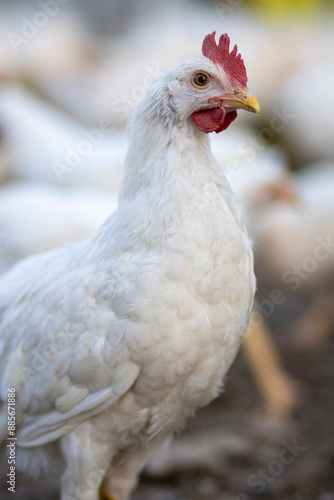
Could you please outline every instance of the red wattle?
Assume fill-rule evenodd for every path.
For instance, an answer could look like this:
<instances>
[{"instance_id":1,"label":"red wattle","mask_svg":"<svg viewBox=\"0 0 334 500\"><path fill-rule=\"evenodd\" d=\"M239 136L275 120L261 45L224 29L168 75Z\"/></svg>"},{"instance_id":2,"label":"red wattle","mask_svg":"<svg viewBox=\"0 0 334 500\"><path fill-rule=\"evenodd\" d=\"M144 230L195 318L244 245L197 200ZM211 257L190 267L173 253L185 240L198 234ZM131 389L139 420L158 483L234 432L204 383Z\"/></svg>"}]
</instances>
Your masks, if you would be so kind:
<instances>
[{"instance_id":1,"label":"red wattle","mask_svg":"<svg viewBox=\"0 0 334 500\"><path fill-rule=\"evenodd\" d=\"M219 133L224 130L228 128L228 127L237 117L237 111L235 110L226 114L226 116L222 125L219 129L215 130L216 133Z\"/></svg>"},{"instance_id":2,"label":"red wattle","mask_svg":"<svg viewBox=\"0 0 334 500\"><path fill-rule=\"evenodd\" d=\"M227 114L223 107L218 107L216 108L206 109L197 111L192 114L192 118L196 126L203 132L207 133L214 132L218 133L226 129L230 124L237 116L237 112L233 111Z\"/></svg>"}]
</instances>

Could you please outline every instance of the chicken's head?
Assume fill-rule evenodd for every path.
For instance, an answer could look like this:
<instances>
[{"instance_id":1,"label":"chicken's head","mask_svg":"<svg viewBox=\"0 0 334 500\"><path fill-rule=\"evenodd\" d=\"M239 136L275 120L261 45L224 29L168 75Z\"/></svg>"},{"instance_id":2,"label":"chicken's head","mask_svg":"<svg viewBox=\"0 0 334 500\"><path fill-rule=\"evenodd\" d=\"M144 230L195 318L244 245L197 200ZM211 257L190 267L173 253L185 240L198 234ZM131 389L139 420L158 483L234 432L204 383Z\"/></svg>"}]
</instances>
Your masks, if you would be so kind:
<instances>
[{"instance_id":1,"label":"chicken's head","mask_svg":"<svg viewBox=\"0 0 334 500\"><path fill-rule=\"evenodd\" d=\"M227 33L221 36L217 45L215 39L215 31L204 38L202 49L204 59L191 59L182 64L175 69L173 80L169 82L169 103L173 111L183 120L191 117L196 126L202 131L206 133L214 132L218 133L226 129L237 116L237 109L242 109L260 114L260 108L256 99L250 93L246 85L247 77L244 63L237 51L237 45L230 53L229 48L230 41Z\"/></svg>"}]
</instances>

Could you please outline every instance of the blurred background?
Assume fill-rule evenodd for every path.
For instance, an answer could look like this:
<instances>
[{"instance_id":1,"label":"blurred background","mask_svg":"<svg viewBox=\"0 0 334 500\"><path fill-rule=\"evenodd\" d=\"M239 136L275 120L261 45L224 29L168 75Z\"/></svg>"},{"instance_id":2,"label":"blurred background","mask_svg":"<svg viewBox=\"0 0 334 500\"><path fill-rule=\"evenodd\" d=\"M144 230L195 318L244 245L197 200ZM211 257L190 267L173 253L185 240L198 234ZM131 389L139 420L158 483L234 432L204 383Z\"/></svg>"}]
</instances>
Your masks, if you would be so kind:
<instances>
[{"instance_id":1,"label":"blurred background","mask_svg":"<svg viewBox=\"0 0 334 500\"><path fill-rule=\"evenodd\" d=\"M246 209L249 231L254 242L258 289L255 307L242 349L228 376L224 394L197 415L169 448L158 454L144 472L134 500L252 500L259 499L310 500L334 500L334 178L334 5L332 1L300 0L171 0L167 2L148 0L0 0L0 272L4 272L20 258L93 235L111 211L115 210L127 144L125 128L127 120L158 73L190 57L200 57L203 37L213 31L229 34L232 45L237 43L247 68L249 88L261 104L261 117L240 112L237 120L226 132L211 137L213 151ZM17 500L56 500L58 494L47 484L30 485L20 477ZM5 500L9 494L1 474L0 498Z\"/></svg>"}]
</instances>

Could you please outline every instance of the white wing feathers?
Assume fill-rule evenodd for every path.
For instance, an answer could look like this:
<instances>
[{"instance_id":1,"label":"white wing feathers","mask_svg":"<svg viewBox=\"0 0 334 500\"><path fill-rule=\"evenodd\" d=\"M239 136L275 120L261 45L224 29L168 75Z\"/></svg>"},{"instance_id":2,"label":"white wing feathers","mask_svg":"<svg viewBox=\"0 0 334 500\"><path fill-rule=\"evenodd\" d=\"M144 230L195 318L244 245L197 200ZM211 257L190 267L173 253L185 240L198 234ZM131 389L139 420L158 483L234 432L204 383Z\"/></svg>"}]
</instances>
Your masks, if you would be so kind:
<instances>
[{"instance_id":1,"label":"white wing feathers","mask_svg":"<svg viewBox=\"0 0 334 500\"><path fill-rule=\"evenodd\" d=\"M59 438L76 427L79 423L92 417L100 413L110 407L124 394L128 391L135 381L139 373L139 366L129 362L126 368L127 374L126 378L120 386L112 388L107 388L96 393L90 394L66 413L61 413L58 411L54 411L46 415L38 416L30 416L26 418L22 429L18 434L18 439L20 446L24 447L31 446L37 446L45 444Z\"/></svg>"},{"instance_id":2,"label":"white wing feathers","mask_svg":"<svg viewBox=\"0 0 334 500\"><path fill-rule=\"evenodd\" d=\"M96 415L110 407L131 388L139 373L139 366L131 361L126 341L124 321L119 319L112 309L112 297L101 298L99 291L104 287L104 273L91 267L82 254L83 243L74 259L71 248L64 248L25 260L0 278L0 362L1 398L5 407L9 386L17 389L17 406L18 442L20 446L39 446L59 438L77 426L80 422ZM7 426L7 415L0 410L0 437Z\"/></svg>"}]
</instances>

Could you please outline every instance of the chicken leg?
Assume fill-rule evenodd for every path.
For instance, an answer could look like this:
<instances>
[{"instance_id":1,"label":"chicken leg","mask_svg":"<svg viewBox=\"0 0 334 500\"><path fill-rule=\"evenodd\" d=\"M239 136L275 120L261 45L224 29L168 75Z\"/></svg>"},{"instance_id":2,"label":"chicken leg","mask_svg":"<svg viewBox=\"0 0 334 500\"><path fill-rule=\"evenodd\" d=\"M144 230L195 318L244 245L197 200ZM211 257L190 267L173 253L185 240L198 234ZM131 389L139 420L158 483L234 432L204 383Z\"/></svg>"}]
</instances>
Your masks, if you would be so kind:
<instances>
[{"instance_id":1,"label":"chicken leg","mask_svg":"<svg viewBox=\"0 0 334 500\"><path fill-rule=\"evenodd\" d=\"M112 462L110 468L107 472L100 489L100 500L128 500L132 491L136 486L139 474L149 458L150 450L146 448L139 447L137 450L123 452L119 460Z\"/></svg>"},{"instance_id":2,"label":"chicken leg","mask_svg":"<svg viewBox=\"0 0 334 500\"><path fill-rule=\"evenodd\" d=\"M251 372L255 383L264 401L266 413L271 417L276 418L287 418L298 404L299 400L299 393L298 382L286 372L282 365L278 351L271 337L269 328L262 314L258 311L252 315L245 337L245 340L242 345L242 350ZM255 320L255 314L260 316L261 321Z\"/></svg>"},{"instance_id":3,"label":"chicken leg","mask_svg":"<svg viewBox=\"0 0 334 500\"><path fill-rule=\"evenodd\" d=\"M105 490L103 486L103 484L100 489L99 498L99 500L118 500L113 496L111 495L107 492Z\"/></svg>"}]
</instances>

